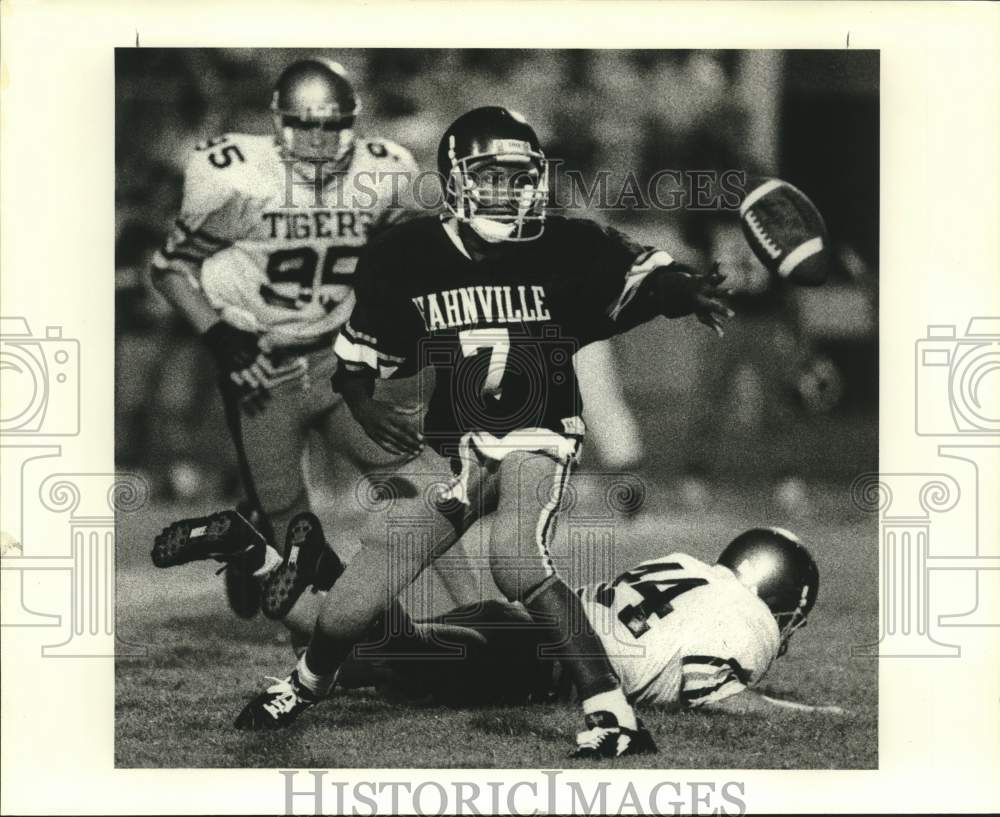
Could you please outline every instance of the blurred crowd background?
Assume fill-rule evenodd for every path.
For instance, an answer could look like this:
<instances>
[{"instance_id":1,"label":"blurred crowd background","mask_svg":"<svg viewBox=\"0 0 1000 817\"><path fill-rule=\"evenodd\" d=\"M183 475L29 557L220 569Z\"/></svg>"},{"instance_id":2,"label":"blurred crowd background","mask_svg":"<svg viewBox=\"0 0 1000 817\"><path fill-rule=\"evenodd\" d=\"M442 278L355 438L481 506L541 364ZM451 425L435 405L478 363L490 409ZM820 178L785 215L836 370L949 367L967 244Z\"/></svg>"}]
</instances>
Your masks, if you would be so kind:
<instances>
[{"instance_id":1,"label":"blurred crowd background","mask_svg":"<svg viewBox=\"0 0 1000 817\"><path fill-rule=\"evenodd\" d=\"M612 184L632 172L641 181L659 170L737 170L784 178L808 193L824 215L837 260L832 280L817 290L775 284L750 254L733 212L634 208L585 212L696 266L721 258L736 287L736 317L722 342L694 321L657 321L612 342L605 364L615 369L638 432L641 458L628 464L653 479L678 480L689 501L699 503L708 487L729 480L785 493L791 503L813 482L843 481L877 466L878 54L864 51L566 51L345 49L314 52L340 60L355 81L363 107L355 130L395 140L411 150L423 168L432 169L439 134L461 112L487 103L520 110L537 129L547 154L588 178L605 169ZM225 428L211 361L186 326L149 284L148 262L178 213L186 157L197 142L225 132L270 133L270 89L284 65L306 53L287 49L250 50L122 49L116 53L116 456L119 467L144 472L162 497L233 496L239 491L234 452ZM586 417L595 440L583 467L620 466L616 441L602 434L600 412L618 410L595 402Z\"/></svg>"}]
</instances>

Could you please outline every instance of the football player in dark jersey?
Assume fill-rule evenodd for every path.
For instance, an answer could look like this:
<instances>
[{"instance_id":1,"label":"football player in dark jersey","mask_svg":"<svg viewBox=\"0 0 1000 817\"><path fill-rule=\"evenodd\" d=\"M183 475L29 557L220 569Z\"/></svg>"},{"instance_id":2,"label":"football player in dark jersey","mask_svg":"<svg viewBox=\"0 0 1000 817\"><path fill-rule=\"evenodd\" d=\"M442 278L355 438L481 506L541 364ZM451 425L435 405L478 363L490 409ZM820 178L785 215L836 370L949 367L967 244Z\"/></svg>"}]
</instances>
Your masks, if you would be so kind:
<instances>
[{"instance_id":1,"label":"football player in dark jersey","mask_svg":"<svg viewBox=\"0 0 1000 817\"><path fill-rule=\"evenodd\" d=\"M549 629L547 652L560 658L581 698L587 729L579 734L574 757L601 758L656 751L651 735L639 723L578 598L558 574L548 550L571 465L578 455L584 432L572 354L583 345L619 334L658 315L677 317L691 315L721 333L722 320L733 315L724 302L721 274L700 275L674 261L666 252L637 245L621 233L588 220L546 216L546 162L535 132L521 116L494 106L463 114L445 133L437 153L449 213L420 218L394 228L369 245L357 268L355 309L334 347L342 363L333 382L364 430L388 452L412 455L408 477L427 486L411 501L422 504L430 494L438 507L436 534L386 543L384 530L363 538L363 547L326 598L309 646L290 677L253 699L236 721L239 727L260 729L284 726L331 691L342 663L393 598L480 516L495 512L489 543L491 575L503 596L522 603L533 619ZM375 378L432 372L434 383L421 430L407 414L373 398Z\"/></svg>"}]
</instances>

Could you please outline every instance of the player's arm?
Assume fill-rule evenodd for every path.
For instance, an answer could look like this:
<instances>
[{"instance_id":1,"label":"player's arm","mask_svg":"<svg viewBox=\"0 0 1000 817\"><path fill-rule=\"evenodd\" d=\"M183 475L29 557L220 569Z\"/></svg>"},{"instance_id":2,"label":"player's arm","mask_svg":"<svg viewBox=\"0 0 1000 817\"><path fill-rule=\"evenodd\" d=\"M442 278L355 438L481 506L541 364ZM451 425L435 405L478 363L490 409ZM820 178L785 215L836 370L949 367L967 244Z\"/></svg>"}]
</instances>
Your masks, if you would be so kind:
<instances>
[{"instance_id":1,"label":"player's arm","mask_svg":"<svg viewBox=\"0 0 1000 817\"><path fill-rule=\"evenodd\" d=\"M811 713L841 715L846 714L842 708L834 705L810 705L764 695L746 687L724 699L704 704L702 708L710 710L742 715L754 714Z\"/></svg>"},{"instance_id":2,"label":"player's arm","mask_svg":"<svg viewBox=\"0 0 1000 817\"><path fill-rule=\"evenodd\" d=\"M337 337L333 348L338 358L338 368L331 381L334 391L341 394L352 415L373 441L392 454L414 456L422 450L422 436L414 425L413 417L402 412L394 405L374 398L374 385L377 378L392 378L407 362L409 340L406 321L401 318L388 289L377 278L377 271L368 251L360 259L355 272L355 290L356 302L350 318Z\"/></svg>"},{"instance_id":3,"label":"player's arm","mask_svg":"<svg viewBox=\"0 0 1000 817\"><path fill-rule=\"evenodd\" d=\"M581 243L587 247L591 277L588 285L595 298L594 303L603 314L594 322L594 340L600 340L629 330L656 317L678 318L693 314L702 322L721 335L723 321L734 315L725 302L728 291L723 288L725 278L716 267L706 275L675 260L664 250L641 246L616 229L591 223L580 235Z\"/></svg>"},{"instance_id":4,"label":"player's arm","mask_svg":"<svg viewBox=\"0 0 1000 817\"><path fill-rule=\"evenodd\" d=\"M724 289L725 277L716 264L708 274L703 274L688 266L675 261L664 251L651 250L636 259L626 275L623 288L616 301L611 305L608 314L613 322L615 334L623 333L658 316L678 318L693 314L701 322L716 332L720 337L724 334L723 321L735 315L725 302L729 291Z\"/></svg>"},{"instance_id":5,"label":"player's arm","mask_svg":"<svg viewBox=\"0 0 1000 817\"><path fill-rule=\"evenodd\" d=\"M262 379L254 369L260 352L258 336L254 333L241 330L221 320L218 314L197 283L201 260L167 258L164 253L169 251L163 248L154 257L151 272L152 284L192 327L215 360L221 374L226 375L235 386L253 391L261 387ZM172 244L168 237L167 248Z\"/></svg>"},{"instance_id":6,"label":"player's arm","mask_svg":"<svg viewBox=\"0 0 1000 817\"><path fill-rule=\"evenodd\" d=\"M220 320L218 314L200 289L193 285L188 273L171 265L158 266L154 261L151 271L152 282L157 290L170 304L192 327L200 336Z\"/></svg>"},{"instance_id":7,"label":"player's arm","mask_svg":"<svg viewBox=\"0 0 1000 817\"><path fill-rule=\"evenodd\" d=\"M253 391L262 385L254 368L260 352L257 334L241 330L222 321L200 286L201 268L207 259L231 245L218 235L231 220L230 208L231 198L212 176L204 153L196 151L186 171L182 208L174 228L154 256L151 267L151 278L154 286L193 328L215 359L220 371L236 386Z\"/></svg>"},{"instance_id":8,"label":"player's arm","mask_svg":"<svg viewBox=\"0 0 1000 817\"><path fill-rule=\"evenodd\" d=\"M753 677L735 660L702 655L692 655L682 658L680 700L687 708L729 712L735 714L767 714L775 712L818 712L843 715L843 710L834 706L813 706L766 696L749 688Z\"/></svg>"}]
</instances>

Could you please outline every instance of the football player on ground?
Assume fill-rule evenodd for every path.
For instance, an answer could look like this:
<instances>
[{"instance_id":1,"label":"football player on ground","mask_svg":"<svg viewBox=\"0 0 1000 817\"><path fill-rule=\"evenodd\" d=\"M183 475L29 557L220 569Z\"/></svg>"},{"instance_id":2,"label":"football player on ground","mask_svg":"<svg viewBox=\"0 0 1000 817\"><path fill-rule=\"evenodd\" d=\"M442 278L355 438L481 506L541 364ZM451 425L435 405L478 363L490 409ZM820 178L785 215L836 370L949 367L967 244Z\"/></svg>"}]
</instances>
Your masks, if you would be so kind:
<instances>
[{"instance_id":1,"label":"football player on ground","mask_svg":"<svg viewBox=\"0 0 1000 817\"><path fill-rule=\"evenodd\" d=\"M390 453L416 457L400 471L422 486L412 504L434 495L438 512L434 534L386 539L384 529L363 537L363 547L327 596L308 647L291 676L248 703L237 724L254 730L284 727L330 692L342 664L401 590L481 516L495 512L489 540L492 577L505 598L522 603L533 620L546 628L546 642L574 683L585 714L586 730L579 735L574 757L601 758L657 751L649 733L639 724L603 647L583 612L583 602L559 576L548 552L562 493L585 434L572 357L581 346L619 333L659 315L678 317L691 314L718 332L731 311L723 304L719 273L702 276L676 263L665 251L640 247L620 233L582 219L544 218L547 195L545 159L534 131L521 116L493 106L465 113L443 134L437 162L446 183L447 217L426 216L396 227L369 245L358 267L356 308L334 346L342 362L333 384L370 437ZM435 379L422 429L393 407L373 397L375 379L431 371Z\"/></svg>"},{"instance_id":2,"label":"football player on ground","mask_svg":"<svg viewBox=\"0 0 1000 817\"><path fill-rule=\"evenodd\" d=\"M792 634L805 625L818 594L818 570L809 552L792 533L776 528L756 528L739 535L723 551L714 566L679 552L641 563L611 581L577 589L586 615L602 642L628 700L639 707L710 708L739 713L795 711L842 714L840 707L810 705L769 697L752 690L775 660L786 652ZM452 705L482 705L537 702L572 697L570 678L557 661L542 654L544 635L521 605L495 601L461 607L428 621L412 622L396 604L340 669L337 685L347 688L375 686L393 697Z\"/></svg>"},{"instance_id":3,"label":"football player on ground","mask_svg":"<svg viewBox=\"0 0 1000 817\"><path fill-rule=\"evenodd\" d=\"M274 536L289 531L284 564L271 577L264 612L274 618L287 614L286 586L301 584L293 552L306 534L303 526L290 526L288 521L310 506L303 459L312 438L362 469L390 465L401 458L374 446L351 416L341 397L330 390L328 381L338 366L332 343L354 307L354 273L358 255L371 236L413 212L412 184L418 170L409 152L386 139L357 137L353 129L360 102L341 65L323 58L309 58L288 65L274 87L271 107L275 136L227 134L199 145L186 168L182 208L175 229L153 260L153 279L159 291L188 319L216 361L222 393L248 499L242 508L279 548ZM251 572L264 577L281 559L270 549L265 565L230 562L226 577L230 604L237 613L251 617L261 605L260 585Z\"/></svg>"}]
</instances>

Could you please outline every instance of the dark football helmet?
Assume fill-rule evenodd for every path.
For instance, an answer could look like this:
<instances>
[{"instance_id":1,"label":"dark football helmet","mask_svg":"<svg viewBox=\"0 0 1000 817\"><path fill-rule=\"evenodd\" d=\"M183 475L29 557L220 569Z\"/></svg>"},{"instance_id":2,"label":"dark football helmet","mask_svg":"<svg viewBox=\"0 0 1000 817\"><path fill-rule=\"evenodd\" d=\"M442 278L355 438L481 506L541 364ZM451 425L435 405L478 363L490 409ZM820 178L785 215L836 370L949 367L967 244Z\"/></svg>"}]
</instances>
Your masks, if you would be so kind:
<instances>
[{"instance_id":1,"label":"dark football helmet","mask_svg":"<svg viewBox=\"0 0 1000 817\"><path fill-rule=\"evenodd\" d=\"M804 625L818 595L819 580L818 569L811 555L795 535L781 528L755 528L740 534L724 549L717 562L731 569L742 583L756 593L770 609L778 625L780 637L779 655L784 654L793 633Z\"/></svg>"},{"instance_id":2,"label":"dark football helmet","mask_svg":"<svg viewBox=\"0 0 1000 817\"><path fill-rule=\"evenodd\" d=\"M438 149L438 169L443 178L446 207L459 221L467 223L487 242L524 241L537 238L543 231L548 190L545 158L535 132L521 115L501 107L481 107L463 114L446 130Z\"/></svg>"},{"instance_id":3,"label":"dark football helmet","mask_svg":"<svg viewBox=\"0 0 1000 817\"><path fill-rule=\"evenodd\" d=\"M289 156L306 161L332 163L335 170L345 169L350 162L354 149L353 123L361 106L341 64L319 56L293 62L282 73L274 87L270 108L278 143Z\"/></svg>"}]
</instances>

